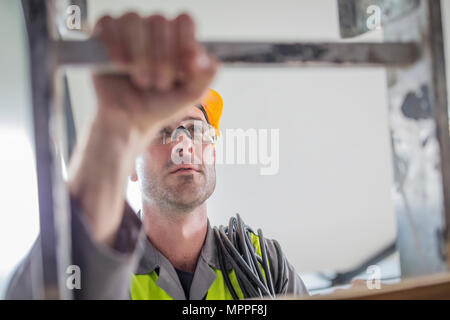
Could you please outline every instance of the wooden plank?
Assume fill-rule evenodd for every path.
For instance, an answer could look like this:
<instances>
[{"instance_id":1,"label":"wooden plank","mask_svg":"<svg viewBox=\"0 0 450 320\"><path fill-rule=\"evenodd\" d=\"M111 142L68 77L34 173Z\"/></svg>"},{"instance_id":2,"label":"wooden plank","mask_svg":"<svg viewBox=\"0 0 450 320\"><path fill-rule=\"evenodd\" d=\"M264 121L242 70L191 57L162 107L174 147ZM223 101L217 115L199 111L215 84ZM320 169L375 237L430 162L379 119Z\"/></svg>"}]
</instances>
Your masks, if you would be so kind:
<instances>
[{"instance_id":1,"label":"wooden plank","mask_svg":"<svg viewBox=\"0 0 450 320\"><path fill-rule=\"evenodd\" d=\"M289 296L283 299L296 300L375 300L424 299L433 299L446 300L450 299L450 273L441 273L428 276L417 277L404 280L397 284L388 285L382 283L380 289L375 289L369 290L365 285L359 285L345 290L340 288L331 294L317 295L308 297L302 296Z\"/></svg>"}]
</instances>

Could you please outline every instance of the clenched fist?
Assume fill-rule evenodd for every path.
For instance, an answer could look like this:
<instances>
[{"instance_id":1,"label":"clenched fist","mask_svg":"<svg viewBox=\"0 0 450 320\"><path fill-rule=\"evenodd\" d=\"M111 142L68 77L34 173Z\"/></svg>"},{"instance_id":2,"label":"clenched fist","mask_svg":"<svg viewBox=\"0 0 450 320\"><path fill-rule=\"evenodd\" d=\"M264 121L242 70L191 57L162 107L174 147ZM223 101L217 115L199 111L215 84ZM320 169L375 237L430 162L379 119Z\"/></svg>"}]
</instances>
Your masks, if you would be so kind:
<instances>
[{"instance_id":1,"label":"clenched fist","mask_svg":"<svg viewBox=\"0 0 450 320\"><path fill-rule=\"evenodd\" d=\"M109 121L124 121L145 136L157 130L173 117L177 117L186 107L191 107L197 103L210 84L217 71L218 65L217 60L209 55L201 44L197 42L195 35L195 25L190 16L183 14L173 20L169 20L160 15L155 15L144 18L135 13L128 13L117 19L107 16L100 19L94 30L94 36L98 37L106 46L108 52L114 62L127 71L127 74L96 73L93 77L98 100L98 109L100 116Z\"/></svg>"}]
</instances>

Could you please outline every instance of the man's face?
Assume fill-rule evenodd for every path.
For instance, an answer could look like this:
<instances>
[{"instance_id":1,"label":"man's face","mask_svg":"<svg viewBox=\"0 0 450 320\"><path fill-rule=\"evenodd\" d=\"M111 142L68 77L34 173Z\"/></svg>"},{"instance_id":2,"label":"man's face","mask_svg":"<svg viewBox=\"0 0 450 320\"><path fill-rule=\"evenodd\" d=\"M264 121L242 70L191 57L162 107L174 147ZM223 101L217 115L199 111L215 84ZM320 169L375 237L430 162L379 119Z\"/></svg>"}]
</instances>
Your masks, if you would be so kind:
<instances>
[{"instance_id":1,"label":"man's face","mask_svg":"<svg viewBox=\"0 0 450 320\"><path fill-rule=\"evenodd\" d=\"M216 181L215 166L215 150L211 144L194 143L182 129L176 140L166 144L158 144L160 137L156 137L156 141L148 146L145 152L138 157L136 163L136 175L133 180L139 180L143 199L150 202L174 211L185 212L194 209L203 203L213 193ZM203 112L195 106L187 111L186 115L168 126L166 131L171 131L179 126L180 122L187 120L194 120L206 122ZM188 160L188 164L178 164L177 159Z\"/></svg>"}]
</instances>

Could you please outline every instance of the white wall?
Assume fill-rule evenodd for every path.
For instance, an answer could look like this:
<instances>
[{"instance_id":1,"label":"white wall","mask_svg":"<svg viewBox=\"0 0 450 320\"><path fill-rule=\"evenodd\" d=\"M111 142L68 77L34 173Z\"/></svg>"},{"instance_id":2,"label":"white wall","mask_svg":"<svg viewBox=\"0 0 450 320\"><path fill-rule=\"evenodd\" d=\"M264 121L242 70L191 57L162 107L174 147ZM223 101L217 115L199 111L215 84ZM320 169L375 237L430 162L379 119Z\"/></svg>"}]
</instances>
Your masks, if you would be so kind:
<instances>
[{"instance_id":1,"label":"white wall","mask_svg":"<svg viewBox=\"0 0 450 320\"><path fill-rule=\"evenodd\" d=\"M217 87L223 94L227 108L223 118L223 126L234 128L280 128L280 171L276 176L260 176L258 167L221 165L217 168L218 182L217 189L209 205L211 218L214 222L225 223L228 216L239 212L251 226L262 228L267 236L277 238L296 267L304 272L325 269L347 269L390 243L395 238L395 223L390 196L391 170L384 83L384 72L380 70L282 70L225 70L218 79Z\"/></svg>"},{"instance_id":2,"label":"white wall","mask_svg":"<svg viewBox=\"0 0 450 320\"><path fill-rule=\"evenodd\" d=\"M0 53L0 148L1 152L0 163L0 299L15 266L27 252L36 238L39 231L37 187L34 155L28 68L28 59L25 34L22 17L20 2L13 0L1 0L0 5L0 38L2 42Z\"/></svg>"}]
</instances>

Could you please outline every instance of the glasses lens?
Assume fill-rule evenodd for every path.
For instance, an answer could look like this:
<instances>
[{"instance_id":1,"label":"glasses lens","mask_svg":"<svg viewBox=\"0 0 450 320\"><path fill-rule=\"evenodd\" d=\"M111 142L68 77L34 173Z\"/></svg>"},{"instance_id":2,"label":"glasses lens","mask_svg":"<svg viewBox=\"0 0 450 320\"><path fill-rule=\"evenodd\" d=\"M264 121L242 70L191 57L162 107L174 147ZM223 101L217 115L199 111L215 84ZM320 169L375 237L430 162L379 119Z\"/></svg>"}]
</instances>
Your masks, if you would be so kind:
<instances>
[{"instance_id":1,"label":"glasses lens","mask_svg":"<svg viewBox=\"0 0 450 320\"><path fill-rule=\"evenodd\" d=\"M169 128L165 128L161 130L158 136L154 141L154 144L168 144L174 141L179 141L180 136L184 135L188 138L192 140L194 144L211 144L216 142L217 138L215 130L212 126L205 122L200 120L185 120L178 125L173 131Z\"/></svg>"}]
</instances>

